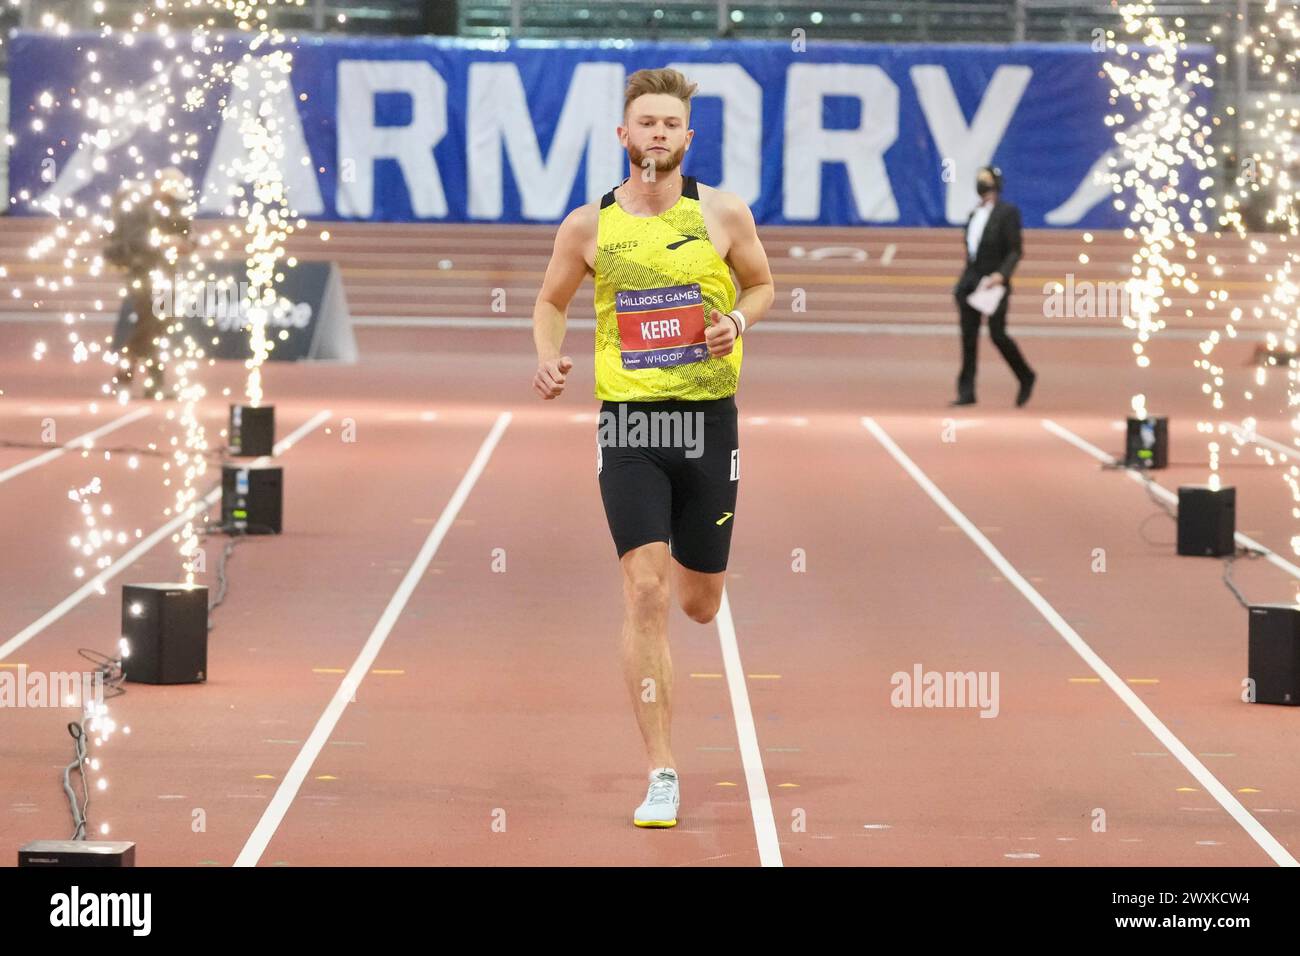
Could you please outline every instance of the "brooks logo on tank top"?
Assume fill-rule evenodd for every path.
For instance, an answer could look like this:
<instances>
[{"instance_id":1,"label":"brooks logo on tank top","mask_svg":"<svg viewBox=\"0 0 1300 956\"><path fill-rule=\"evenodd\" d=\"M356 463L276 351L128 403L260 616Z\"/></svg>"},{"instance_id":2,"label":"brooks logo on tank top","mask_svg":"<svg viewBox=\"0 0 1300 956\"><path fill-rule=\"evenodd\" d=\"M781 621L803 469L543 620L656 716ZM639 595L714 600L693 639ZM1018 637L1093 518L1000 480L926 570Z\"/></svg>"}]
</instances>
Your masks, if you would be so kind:
<instances>
[{"instance_id":1,"label":"brooks logo on tank top","mask_svg":"<svg viewBox=\"0 0 1300 956\"><path fill-rule=\"evenodd\" d=\"M621 209L611 189L602 199L599 213L595 270L595 397L610 401L639 401L668 399L707 400L726 398L737 391L743 349L739 338L730 356L710 357L704 335L713 308L724 314L735 308L736 292L729 268L710 241L701 209L696 179L684 176L681 197L671 208L656 216L638 217Z\"/></svg>"}]
</instances>

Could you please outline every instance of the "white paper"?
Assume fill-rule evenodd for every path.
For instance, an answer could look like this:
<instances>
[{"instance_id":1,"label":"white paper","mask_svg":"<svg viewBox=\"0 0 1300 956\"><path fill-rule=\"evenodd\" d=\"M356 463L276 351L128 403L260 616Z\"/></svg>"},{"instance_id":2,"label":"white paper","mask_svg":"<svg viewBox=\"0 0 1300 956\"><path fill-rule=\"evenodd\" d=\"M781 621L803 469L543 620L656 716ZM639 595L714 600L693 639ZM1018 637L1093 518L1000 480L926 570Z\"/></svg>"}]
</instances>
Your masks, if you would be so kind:
<instances>
[{"instance_id":1,"label":"white paper","mask_svg":"<svg viewBox=\"0 0 1300 956\"><path fill-rule=\"evenodd\" d=\"M986 316L992 314L998 307L1005 293L1005 285L988 285L979 287L967 297L967 303L982 315Z\"/></svg>"}]
</instances>

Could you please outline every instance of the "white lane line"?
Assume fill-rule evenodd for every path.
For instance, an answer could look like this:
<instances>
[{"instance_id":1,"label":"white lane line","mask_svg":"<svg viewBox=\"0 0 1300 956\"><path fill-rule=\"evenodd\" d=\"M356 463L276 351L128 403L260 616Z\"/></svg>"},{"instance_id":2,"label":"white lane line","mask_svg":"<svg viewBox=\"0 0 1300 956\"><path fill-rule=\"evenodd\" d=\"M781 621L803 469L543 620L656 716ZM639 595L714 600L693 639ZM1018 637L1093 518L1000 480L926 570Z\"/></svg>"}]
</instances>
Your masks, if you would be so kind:
<instances>
[{"instance_id":1,"label":"white lane line","mask_svg":"<svg viewBox=\"0 0 1300 956\"><path fill-rule=\"evenodd\" d=\"M93 593L103 593L103 584L130 566L140 557L188 520L188 511L177 516L144 538L114 562L54 607L0 646L0 661L13 653ZM306 434L328 420L331 413L327 410L321 412L273 447L273 456L280 456ZM199 501L198 515L220 499L221 489L219 485ZM271 461L270 457L264 456L255 461L262 464Z\"/></svg>"},{"instance_id":2,"label":"white lane line","mask_svg":"<svg viewBox=\"0 0 1300 956\"><path fill-rule=\"evenodd\" d=\"M1220 434L1232 433L1232 437L1239 441L1246 442L1251 442L1256 445L1263 445L1281 453L1283 461L1300 455L1300 447L1288 447L1280 441L1276 441L1257 432L1249 432L1245 429L1228 421L1219 421L1218 428Z\"/></svg>"},{"instance_id":3,"label":"white lane line","mask_svg":"<svg viewBox=\"0 0 1300 956\"><path fill-rule=\"evenodd\" d=\"M147 407L142 407L134 410L106 424L73 439L65 445L53 448L33 458L0 472L0 484L66 454L70 450L80 451L92 447L91 443L97 438L149 415L151 410Z\"/></svg>"},{"instance_id":4,"label":"white lane line","mask_svg":"<svg viewBox=\"0 0 1300 956\"><path fill-rule=\"evenodd\" d=\"M1221 422L1218 426L1219 434L1225 434L1230 433L1241 442L1262 445L1280 453L1283 461L1287 461L1290 457L1300 456L1300 447L1286 445L1261 435L1253 431L1249 431L1229 422Z\"/></svg>"},{"instance_id":5,"label":"white lane line","mask_svg":"<svg viewBox=\"0 0 1300 956\"><path fill-rule=\"evenodd\" d=\"M746 780L761 867L779 867L783 866L772 808L747 689L727 593L724 586L720 605L716 618L724 665Z\"/></svg>"},{"instance_id":6,"label":"white lane line","mask_svg":"<svg viewBox=\"0 0 1300 956\"><path fill-rule=\"evenodd\" d=\"M1113 465L1118 463L1118 459L1106 453L1071 431L1049 419L1040 419L1045 429L1104 463ZM1300 579L1300 567L1288 561L1261 543L1238 531L1233 537L1238 545L1263 552L1265 560L1294 577ZM1163 500L1176 507L1178 499L1176 494L1150 479L1153 492ZM1146 484L1148 479L1134 469L1123 469L1129 478L1140 485Z\"/></svg>"},{"instance_id":7,"label":"white lane line","mask_svg":"<svg viewBox=\"0 0 1300 956\"><path fill-rule=\"evenodd\" d=\"M369 670L477 481L511 420L512 414L504 411L498 417L387 606L278 787L274 796L234 863L236 867L255 866L265 851L311 768Z\"/></svg>"},{"instance_id":8,"label":"white lane line","mask_svg":"<svg viewBox=\"0 0 1300 956\"><path fill-rule=\"evenodd\" d=\"M1021 593L1142 723L1279 866L1300 866L1298 862L1280 843L1161 721L1150 709L993 545L911 460L872 418L864 417L862 423L929 496L966 534L1000 571Z\"/></svg>"}]
</instances>

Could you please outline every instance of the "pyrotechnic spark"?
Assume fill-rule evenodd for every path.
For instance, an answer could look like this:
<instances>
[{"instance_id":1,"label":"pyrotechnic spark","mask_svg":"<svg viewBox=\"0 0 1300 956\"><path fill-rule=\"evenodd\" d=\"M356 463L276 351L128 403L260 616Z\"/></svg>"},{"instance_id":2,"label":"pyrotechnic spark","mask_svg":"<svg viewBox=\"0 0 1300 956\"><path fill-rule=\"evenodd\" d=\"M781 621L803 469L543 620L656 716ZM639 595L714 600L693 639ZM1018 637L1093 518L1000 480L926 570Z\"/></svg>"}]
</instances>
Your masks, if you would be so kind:
<instances>
[{"instance_id":1,"label":"pyrotechnic spark","mask_svg":"<svg viewBox=\"0 0 1300 956\"><path fill-rule=\"evenodd\" d=\"M274 0L153 0L122 29L100 23L101 49L86 51L86 77L80 85L38 93L25 136L52 136L52 118L69 109L83 115L87 127L59 172L54 141L46 148L41 180L47 187L36 197L25 191L11 198L55 219L53 226L27 250L36 272L31 282L32 307L75 286L77 274L100 278L107 263L99 250L115 230L114 199L130 189L129 203L162 203L162 190L175 188L149 166L160 153L175 167L198 162L200 135L177 121L203 107L215 90L244 86L252 75L272 89L287 86L292 63L285 36L267 22ZM209 263L242 257L250 279L241 311L251 322L252 357L245 392L255 404L263 398L261 367L274 344L266 336L267 319L282 307L272 287L285 256L284 242L295 226L279 167L284 158L282 119L274 112L273 99L261 98L264 108L243 114L223 101L223 122L237 122L246 153L227 170L236 185L222 211L235 222L191 231L191 248L183 249L155 230L148 239L161 252L165 267L153 266L149 281L156 308L164 321L152 343L157 362L145 373L154 398L175 397L178 405L167 410L169 458L162 464L164 487L176 487L174 500L164 513L185 515L183 529L175 536L187 585L194 582L201 499L197 487L206 472L208 444L196 410L207 391L199 379L201 366L214 364L203 343L185 331L180 303L193 302L213 279ZM74 577L96 576L113 563L112 547L124 548L132 536L111 526L114 508L101 498L105 483L97 475L68 494L80 511L84 528L70 540L78 556ZM152 77L132 89L112 88L101 71L104 46L149 50ZM99 356L116 374L126 359L109 341L84 338L76 326L86 315L66 313L67 341L75 364ZM105 702L88 702L80 725L79 755L92 745L97 754L117 728ZM212 32L232 23L245 40L238 58L226 54L222 37ZM177 201L187 221L198 212L197 188L186 178ZM68 36L70 25L47 13L40 23L51 35ZM82 774L103 773L99 756L83 755ZM48 346L42 341L33 347L34 360L45 360ZM95 0L90 9L103 16L105 3ZM178 31L172 21L199 25ZM124 658L130 653L124 638L118 653ZM138 468L138 458L130 455L127 468ZM106 777L98 776L96 789L107 787ZM30 294L16 286L14 299ZM109 824L103 821L98 833L109 834ZM82 819L77 836L86 836Z\"/></svg>"},{"instance_id":2,"label":"pyrotechnic spark","mask_svg":"<svg viewBox=\"0 0 1300 956\"><path fill-rule=\"evenodd\" d=\"M292 62L284 34L269 23L269 3L222 0L156 0L119 29L105 22L99 28L101 47L85 52L87 70L81 85L41 91L32 105L35 113L26 136L51 130L49 118L69 109L83 116L85 130L57 173L55 145L47 146L48 188L35 197L25 191L16 197L57 220L28 250L28 259L38 267L28 289L15 288L15 298L30 297L37 308L45 296L74 287L78 273L99 278L107 266L99 248L115 230L114 199L125 187L129 203L157 203L164 187L149 165L161 153L175 166L198 161L200 134L179 123L223 90L221 122L237 125L245 153L217 170L234 185L223 199L227 223L192 230L190 249L181 249L156 233L150 237L166 263L148 275L155 305L164 322L151 342L156 362L142 375L153 398L175 397L179 402L165 417L178 428L170 437L171 457L163 465L163 486L174 490L174 501L163 512L187 517L182 530L174 536L187 583L193 583L199 529L204 521L198 487L206 472L207 440L196 409L207 392L198 377L201 367L214 364L203 341L184 331L182 303L201 301L217 279L209 264L242 259L249 279L237 312L248 325L252 357L248 362L245 393L254 405L264 400L262 367L274 345L267 325L284 307L272 285L282 274L285 241L298 224L287 202L281 170L285 149L275 98L264 95L245 99L259 108L238 107L230 94L255 80L265 94L287 89ZM100 71L107 58L104 45L146 50L153 75L133 88L113 87ZM86 314L62 316L74 363L99 357L117 373L132 359L113 349L111 342L84 338L77 326ZM198 190L185 178L183 215L189 220L198 211ZM50 14L42 21L45 29L61 36L69 26ZM230 53L220 29L232 27L243 37ZM47 346L40 342L33 357L44 359ZM181 31L170 21L199 24Z\"/></svg>"},{"instance_id":3,"label":"pyrotechnic spark","mask_svg":"<svg viewBox=\"0 0 1300 956\"><path fill-rule=\"evenodd\" d=\"M1175 20L1175 30L1167 29L1162 18L1151 13L1150 4L1126 4L1120 8L1125 32L1142 44L1137 49L1109 34L1110 48L1116 59L1103 65L1112 83L1111 100L1117 111L1106 118L1107 125L1119 127L1114 135L1122 160L1110 159L1112 189L1118 194L1131 193L1132 199L1115 198L1114 208L1127 213L1126 238L1139 237L1126 290L1130 311L1123 324L1137 332L1134 350L1139 368L1150 365L1145 344L1167 324L1160 314L1173 303L1168 286L1197 292L1196 235L1208 231L1205 209L1214 207L1214 199L1189 195L1187 180L1216 165L1209 137L1211 126L1208 110L1198 102L1197 90L1214 85L1205 64L1190 64L1185 56L1186 40L1181 19ZM1122 105L1135 115L1128 123ZM1202 175L1199 185L1202 189L1210 183Z\"/></svg>"},{"instance_id":4,"label":"pyrotechnic spark","mask_svg":"<svg viewBox=\"0 0 1300 956\"><path fill-rule=\"evenodd\" d=\"M1247 262L1257 266L1267 262L1269 288L1260 305L1250 309L1250 318L1271 324L1266 336L1269 359L1253 371L1241 395L1249 403L1266 387L1268 368L1286 367L1286 408L1292 430L1292 446L1300 446L1300 418L1294 411L1300 400L1300 370L1294 357L1300 340L1300 250L1296 243L1300 219L1300 186L1294 174L1300 155L1300 111L1294 90L1300 32L1295 5L1269 0L1251 25L1243 30L1235 47L1236 56L1250 61L1269 89L1241 96L1244 116L1231 104L1200 131L1195 150L1183 154L1203 173L1216 165L1208 148L1201 149L1212 126L1224 127L1230 119L1239 123L1235 176L1225 193L1217 221L1247 242ZM1241 306L1229 305L1229 290L1214 285L1226 271L1214 255L1205 256L1210 272L1204 303L1207 313L1227 308L1222 332L1213 329L1200 344L1201 357L1193 362L1204 374L1203 390L1216 413L1224 409L1225 369L1210 358L1220 341L1238 337L1238 323L1247 315ZM1135 277L1147 281L1133 300L1169 304L1154 272L1139 277L1136 265L1140 258L1162 264L1161 254L1171 248L1169 225L1182 222L1181 216L1160 215L1158 205L1153 220L1138 228L1144 245L1135 257ZM1129 33L1146 30L1146 42L1165 43L1164 63L1170 62L1184 42L1181 20L1174 20L1176 31L1168 32L1150 4L1128 4L1122 10ZM1116 84L1118 92L1137 97L1150 116L1164 114L1171 124L1177 111L1160 94L1171 82L1167 70L1160 82L1152 69L1143 83ZM1255 453L1270 465L1285 465L1280 474L1292 492L1292 518L1300 518L1300 470L1285 453L1276 455L1267 447L1255 443ZM1230 428L1238 446L1253 442L1256 418L1249 415L1241 428ZM1220 445L1207 442L1211 487L1219 486ZM1184 244L1187 259L1196 260L1195 236L1174 226L1174 238ZM1264 229L1252 232L1245 211L1254 202L1260 206ZM1197 208L1190 208L1187 217L1195 234L1205 232L1205 223ZM1200 291L1196 271L1189 269L1181 285L1194 295ZM1197 430L1211 436L1217 431L1212 421L1199 421ZM1222 40L1222 27L1214 26L1208 41ZM1226 142L1219 147L1225 158L1234 151L1234 145ZM1300 555L1300 537L1291 537L1293 551ZM1212 177L1202 176L1201 188L1212 186ZM1134 149L1138 155L1153 155L1154 149ZM1220 65L1228 62L1222 51L1215 58Z\"/></svg>"},{"instance_id":5,"label":"pyrotechnic spark","mask_svg":"<svg viewBox=\"0 0 1300 956\"><path fill-rule=\"evenodd\" d=\"M1300 333L1300 289L1297 285L1300 250L1295 243L1300 225L1300 185L1294 174L1300 154L1297 132L1300 127L1300 108L1296 105L1294 85L1300 29L1295 8L1270 0L1252 30L1245 32L1235 49L1238 56L1249 58L1271 90L1251 95L1239 120L1243 140L1255 145L1238 158L1237 175L1225 199L1224 223L1249 243L1249 261L1255 265L1266 259L1274 261L1265 278L1271 285L1251 314L1255 319L1268 321L1274 328L1267 334L1268 361L1257 369L1251 386L1265 388L1269 367L1286 367L1286 406L1292 430L1292 445L1300 445L1300 421L1293 409L1300 401L1300 385L1294 357ZM1280 472L1292 493L1292 517L1300 517L1300 484L1294 464ZM1265 228L1253 234L1245 214L1252 202L1260 205ZM1300 555L1300 537L1291 537L1293 552ZM1232 309L1233 323L1242 317L1241 308ZM1254 400L1253 388L1243 392L1246 401Z\"/></svg>"}]
</instances>

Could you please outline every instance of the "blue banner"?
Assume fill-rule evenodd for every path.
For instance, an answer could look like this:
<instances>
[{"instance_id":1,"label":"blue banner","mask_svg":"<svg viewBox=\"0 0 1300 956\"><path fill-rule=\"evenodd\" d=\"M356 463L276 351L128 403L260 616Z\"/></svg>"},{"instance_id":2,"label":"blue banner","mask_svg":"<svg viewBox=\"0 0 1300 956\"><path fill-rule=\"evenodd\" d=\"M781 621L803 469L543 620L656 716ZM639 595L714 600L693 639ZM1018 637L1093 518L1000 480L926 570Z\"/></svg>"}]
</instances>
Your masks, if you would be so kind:
<instances>
[{"instance_id":1,"label":"blue banner","mask_svg":"<svg viewBox=\"0 0 1300 956\"><path fill-rule=\"evenodd\" d=\"M433 38L368 39L312 38L293 42L291 79L279 85L254 68L244 83L218 82L185 110L185 92L196 80L182 76L182 61L239 60L244 36L227 37L221 53L192 52L183 37L170 49L154 36L124 48L118 38L17 32L10 44L10 195L18 197L14 212L33 213L33 201L90 204L136 163L132 147L151 167L178 164L202 187L202 213L222 214L237 167L251 148L238 129L238 116L255 106L280 117L286 155L278 159L289 201L306 218L380 221L555 222L581 203L594 201L627 175L627 158L617 141L626 76L636 69L675 65L701 86L690 115L695 134L683 171L746 199L760 224L933 226L962 223L975 203L975 170L990 161L1005 172L1005 197L1021 206L1025 226L1116 227L1125 224L1098 172L1104 170L1116 127L1105 124L1110 86L1101 68L1106 55L1085 45L882 45L818 42L721 41L697 43L481 42ZM109 116L114 93L133 90L133 107ZM1209 48L1194 48L1186 57L1192 67L1212 62ZM87 116L92 96L100 101L96 119ZM170 69L165 88L153 79Z\"/></svg>"}]
</instances>

